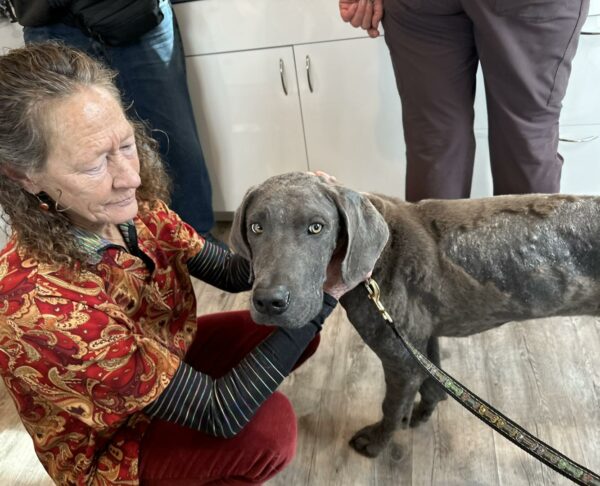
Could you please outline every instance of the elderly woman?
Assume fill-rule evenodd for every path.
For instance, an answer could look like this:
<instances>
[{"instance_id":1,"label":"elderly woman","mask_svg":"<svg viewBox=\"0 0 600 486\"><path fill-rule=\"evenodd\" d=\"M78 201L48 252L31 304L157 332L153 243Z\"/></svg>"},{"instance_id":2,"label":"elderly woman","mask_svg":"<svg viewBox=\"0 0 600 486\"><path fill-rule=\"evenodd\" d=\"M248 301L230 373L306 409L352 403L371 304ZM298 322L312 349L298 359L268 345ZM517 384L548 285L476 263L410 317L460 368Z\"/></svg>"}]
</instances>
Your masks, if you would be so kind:
<instances>
[{"instance_id":1,"label":"elderly woman","mask_svg":"<svg viewBox=\"0 0 600 486\"><path fill-rule=\"evenodd\" d=\"M127 118L113 82L114 74L79 51L55 44L40 44L10 51L0 58L0 203L9 218L13 233L0 255L0 372L43 465L56 484L180 484L261 484L289 463L295 451L296 426L293 411L287 399L275 389L297 364L314 352L322 324L346 289L339 278L339 266L332 263L321 313L300 329L284 330L255 325L245 311L196 318L196 305L190 275L232 293L250 289L249 262L206 241L166 206L167 181L151 140L140 125Z\"/></svg>"}]
</instances>

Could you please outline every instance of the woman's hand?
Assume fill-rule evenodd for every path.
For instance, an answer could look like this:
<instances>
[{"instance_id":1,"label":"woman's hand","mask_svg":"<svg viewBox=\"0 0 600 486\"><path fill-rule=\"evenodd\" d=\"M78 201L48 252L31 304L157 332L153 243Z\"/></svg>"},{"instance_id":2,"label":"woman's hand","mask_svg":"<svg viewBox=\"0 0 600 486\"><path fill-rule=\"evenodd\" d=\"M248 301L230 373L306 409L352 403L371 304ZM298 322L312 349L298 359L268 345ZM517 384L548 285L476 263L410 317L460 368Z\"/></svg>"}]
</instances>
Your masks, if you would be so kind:
<instances>
[{"instance_id":1,"label":"woman's hand","mask_svg":"<svg viewBox=\"0 0 600 486\"><path fill-rule=\"evenodd\" d=\"M309 170L308 174L320 177L326 180L325 181L325 182L331 185L333 185L337 184L337 180L336 177L332 176L325 172L318 170L313 172Z\"/></svg>"},{"instance_id":2,"label":"woman's hand","mask_svg":"<svg viewBox=\"0 0 600 486\"><path fill-rule=\"evenodd\" d=\"M346 293L353 289L357 284L352 285L354 286L348 286L344 281L342 275L341 266L344 258L345 248L340 249L342 250L336 250L333 255L327 269L327 276L323 288L324 291L333 297L338 300ZM373 270L370 270L361 281L365 280L371 276Z\"/></svg>"}]
</instances>

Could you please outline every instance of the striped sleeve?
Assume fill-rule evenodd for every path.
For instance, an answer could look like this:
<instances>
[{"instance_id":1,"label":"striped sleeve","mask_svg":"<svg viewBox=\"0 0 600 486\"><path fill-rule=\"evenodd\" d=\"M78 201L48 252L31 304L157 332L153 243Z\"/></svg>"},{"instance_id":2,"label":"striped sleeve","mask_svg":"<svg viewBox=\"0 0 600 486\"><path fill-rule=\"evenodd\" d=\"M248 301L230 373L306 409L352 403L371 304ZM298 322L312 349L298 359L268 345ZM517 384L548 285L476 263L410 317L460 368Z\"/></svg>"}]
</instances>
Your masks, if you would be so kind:
<instances>
[{"instance_id":1,"label":"striped sleeve","mask_svg":"<svg viewBox=\"0 0 600 486\"><path fill-rule=\"evenodd\" d=\"M146 413L154 417L221 437L233 437L243 429L263 402L274 392L289 373L304 350L321 328L325 319L333 310L338 301L326 294L320 314L303 327L295 329L280 328L249 353L239 364L223 377L216 379L195 370L185 363L181 363L169 385L156 401L145 408Z\"/></svg>"},{"instance_id":2,"label":"striped sleeve","mask_svg":"<svg viewBox=\"0 0 600 486\"><path fill-rule=\"evenodd\" d=\"M222 290L230 292L238 292L250 290L252 282L250 264L247 260L240 256L224 249L210 241L206 241L199 253L187 261L188 270L191 275L201 280Z\"/></svg>"}]
</instances>

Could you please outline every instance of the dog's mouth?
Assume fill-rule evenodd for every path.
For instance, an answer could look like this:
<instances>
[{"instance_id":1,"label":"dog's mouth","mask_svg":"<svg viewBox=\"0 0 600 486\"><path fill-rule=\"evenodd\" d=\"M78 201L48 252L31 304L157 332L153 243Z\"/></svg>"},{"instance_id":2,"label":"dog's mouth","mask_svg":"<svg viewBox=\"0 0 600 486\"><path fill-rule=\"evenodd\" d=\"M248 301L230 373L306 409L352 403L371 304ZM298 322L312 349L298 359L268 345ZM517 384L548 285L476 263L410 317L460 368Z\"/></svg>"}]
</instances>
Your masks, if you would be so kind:
<instances>
[{"instance_id":1,"label":"dog's mouth","mask_svg":"<svg viewBox=\"0 0 600 486\"><path fill-rule=\"evenodd\" d=\"M264 312L262 308L256 306L254 294L251 300L250 312L252 318L257 324L266 325L270 325L287 328L299 328L305 326L318 312L318 308L313 312L312 308L313 306L307 303L306 305L299 305L299 302L288 295L285 300L272 311Z\"/></svg>"}]
</instances>

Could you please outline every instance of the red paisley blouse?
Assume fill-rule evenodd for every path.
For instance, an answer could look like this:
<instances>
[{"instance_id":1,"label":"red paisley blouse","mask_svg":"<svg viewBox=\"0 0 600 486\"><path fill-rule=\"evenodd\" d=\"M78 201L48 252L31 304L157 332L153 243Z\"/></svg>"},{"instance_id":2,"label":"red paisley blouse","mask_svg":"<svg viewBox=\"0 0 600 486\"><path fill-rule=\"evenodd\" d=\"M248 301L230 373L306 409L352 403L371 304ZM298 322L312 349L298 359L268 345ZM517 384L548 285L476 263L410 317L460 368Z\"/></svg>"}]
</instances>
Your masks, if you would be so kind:
<instances>
[{"instance_id":1,"label":"red paisley blouse","mask_svg":"<svg viewBox=\"0 0 600 486\"><path fill-rule=\"evenodd\" d=\"M169 383L195 334L196 328L196 304L192 286L185 262L201 250L204 240L162 203L156 203L133 220L140 250L153 264L119 247L113 246L103 249L91 269L74 276L63 266L38 263L12 239L0 254L0 372L25 426L33 440L37 455L51 477L57 484L129 485L138 483L138 456L140 440L149 422L148 418L141 410L156 399Z\"/></svg>"}]
</instances>

